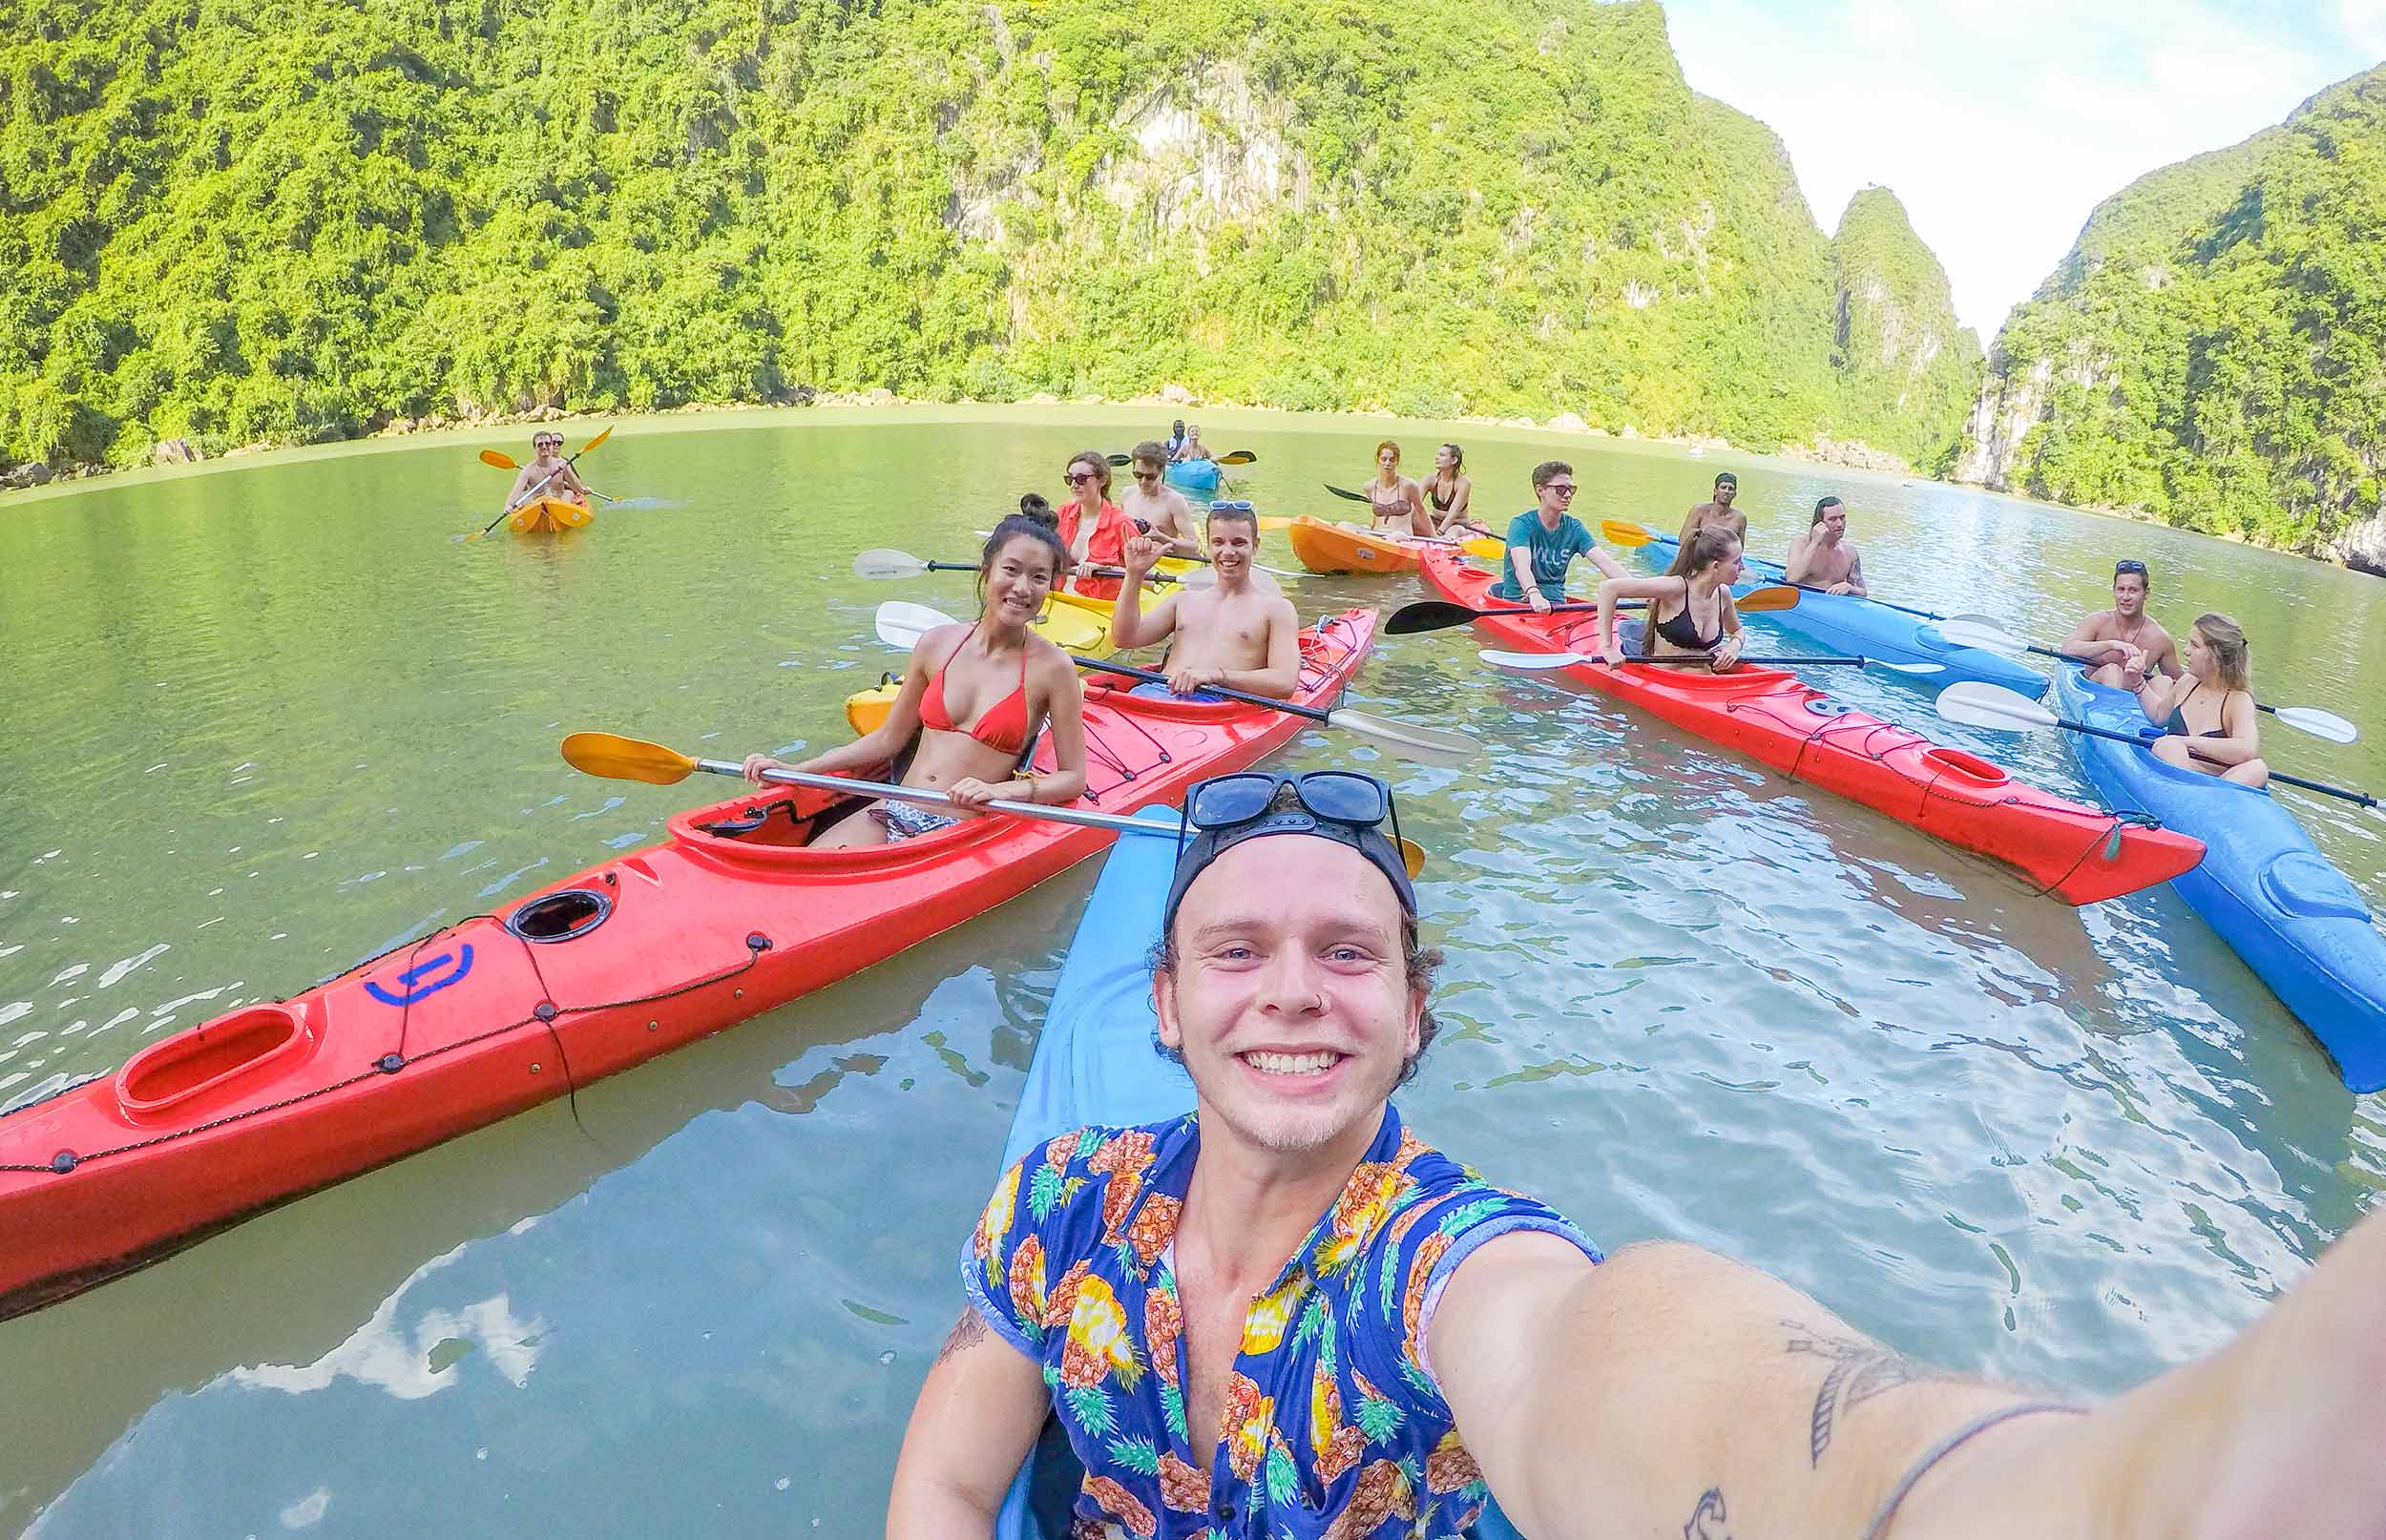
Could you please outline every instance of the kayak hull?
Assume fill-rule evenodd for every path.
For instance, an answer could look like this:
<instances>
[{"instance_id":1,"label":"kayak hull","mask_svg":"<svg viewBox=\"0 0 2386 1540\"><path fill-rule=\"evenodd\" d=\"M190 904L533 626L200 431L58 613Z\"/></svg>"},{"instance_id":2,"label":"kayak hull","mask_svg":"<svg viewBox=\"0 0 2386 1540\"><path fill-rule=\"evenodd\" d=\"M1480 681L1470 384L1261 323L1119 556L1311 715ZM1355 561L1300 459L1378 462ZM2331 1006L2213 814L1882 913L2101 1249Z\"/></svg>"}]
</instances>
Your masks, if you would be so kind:
<instances>
[{"instance_id":1,"label":"kayak hull","mask_svg":"<svg viewBox=\"0 0 2386 1540\"><path fill-rule=\"evenodd\" d=\"M1748 614L1743 619L1806 637L1832 654L1862 656L1894 662L1937 664L1948 671L1934 680L1933 689L1967 679L1995 684L2035 699L2046 693L2047 676L2018 661L1988 650L1952 646L1929 620L1859 596L1799 590L1797 605L1790 610ZM1781 565L1750 558L1745 563L1749 575L1734 588L1735 596L1787 578ZM1661 572L1671 565L1679 549L1673 536L1660 536L1641 549L1643 561Z\"/></svg>"},{"instance_id":2,"label":"kayak hull","mask_svg":"<svg viewBox=\"0 0 2386 1540\"><path fill-rule=\"evenodd\" d=\"M509 516L509 525L515 532L528 534L555 533L584 527L593 521L593 510L577 503L556 497L540 497L521 507Z\"/></svg>"},{"instance_id":3,"label":"kayak hull","mask_svg":"<svg viewBox=\"0 0 2386 1540\"><path fill-rule=\"evenodd\" d=\"M1160 1122L1193 1109L1194 1088L1181 1066L1156 1052L1148 953L1157 937L1176 859L1174 812L1159 809L1140 816L1154 820L1158 837L1124 836L1107 857L1063 963L1024 1084L1000 1164L988 1184L1042 1140L1087 1125L1128 1126ZM1047 1438L1015 1481L994 1528L996 1540L1069 1540L1068 1514L1049 1509L1082 1480L1083 1468L1058 1438ZM1517 1533L1493 1504L1471 1531L1478 1540L1517 1540Z\"/></svg>"},{"instance_id":4,"label":"kayak hull","mask_svg":"<svg viewBox=\"0 0 2386 1540\"><path fill-rule=\"evenodd\" d=\"M1845 705L1784 671L1745 667L1722 676L1694 668L1583 663L1557 672L1636 705L1719 746L1739 752L1793 780L1824 787L1948 843L2006 864L2042 892L2076 905L2115 897L2170 879L2191 869L2205 849L2201 841L2168 828L2149 828L2020 782L1994 764ZM1594 646L1596 615L1580 614L1546 616L1525 614L1480 619L1475 624L1503 646L1527 651L1574 651ZM1500 602L1487 598L1493 573L1435 551L1425 555L1422 571L1430 583L1449 598L1475 607Z\"/></svg>"},{"instance_id":5,"label":"kayak hull","mask_svg":"<svg viewBox=\"0 0 2386 1540\"><path fill-rule=\"evenodd\" d=\"M250 1005L149 1046L116 1072L0 1117L0 1316L17 1314L118 1272L188 1238L583 1086L838 980L1013 897L1109 843L1109 831L992 815L895 845L813 852L801 846L809 821L850 804L827 794L777 786L674 816L665 843L627 853L486 917L435 931L285 1001ZM1087 689L1089 795L1081 804L1115 814L1179 798L1199 778L1250 764L1307 728L1306 720L1256 707L1134 697L1099 681ZM1373 638L1374 612L1355 609L1304 635L1302 702L1328 705L1355 673Z\"/></svg>"},{"instance_id":6,"label":"kayak hull","mask_svg":"<svg viewBox=\"0 0 2386 1540\"><path fill-rule=\"evenodd\" d=\"M1113 602L1057 591L1048 594L1044 613L1032 629L1065 651L1076 655L1108 656L1113 651L1108 634ZM848 725L857 737L869 735L884 722L901 688L901 676L890 674L877 686L849 695L844 705Z\"/></svg>"},{"instance_id":7,"label":"kayak hull","mask_svg":"<svg viewBox=\"0 0 2386 1540\"><path fill-rule=\"evenodd\" d=\"M1215 461L1207 459L1194 459L1172 463L1165 469L1164 479L1167 483L1188 490L1212 491L1220 485L1222 469Z\"/></svg>"},{"instance_id":8,"label":"kayak hull","mask_svg":"<svg viewBox=\"0 0 2386 1540\"><path fill-rule=\"evenodd\" d=\"M2114 808L2145 812L2202 837L2209 846L2202 863L2171 884L2326 1049L2348 1087L2356 1092L2386 1091L2386 945L2360 892L2320 855L2297 818L2269 794L2167 763L2132 745L2075 733L2066 735L2087 777ZM2081 671L2065 667L2057 675L2057 701L2065 718L2150 739L2160 734L2128 693L2088 681Z\"/></svg>"},{"instance_id":9,"label":"kayak hull","mask_svg":"<svg viewBox=\"0 0 2386 1540\"><path fill-rule=\"evenodd\" d=\"M1369 573L1380 575L1419 570L1418 548L1403 541L1308 516L1295 517L1287 530L1287 540L1296 558L1308 572L1324 574Z\"/></svg>"}]
</instances>

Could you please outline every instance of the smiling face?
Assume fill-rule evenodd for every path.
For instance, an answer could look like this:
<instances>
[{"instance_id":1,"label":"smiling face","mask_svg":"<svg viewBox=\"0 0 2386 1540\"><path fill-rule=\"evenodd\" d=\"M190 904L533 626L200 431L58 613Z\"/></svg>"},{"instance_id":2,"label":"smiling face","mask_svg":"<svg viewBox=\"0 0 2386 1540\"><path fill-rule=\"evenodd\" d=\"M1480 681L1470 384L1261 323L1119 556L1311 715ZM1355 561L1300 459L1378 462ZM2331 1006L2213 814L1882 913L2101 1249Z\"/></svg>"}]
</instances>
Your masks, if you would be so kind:
<instances>
[{"instance_id":1,"label":"smiling face","mask_svg":"<svg viewBox=\"0 0 2386 1540\"><path fill-rule=\"evenodd\" d=\"M1256 551L1256 525L1246 519L1212 514L1206 525L1207 547L1213 569L1219 578L1231 580L1247 572Z\"/></svg>"},{"instance_id":2,"label":"smiling face","mask_svg":"<svg viewBox=\"0 0 2386 1540\"><path fill-rule=\"evenodd\" d=\"M2144 574L2133 572L2116 573L2113 585L2115 613L2121 619L2133 621L2143 613L2146 597L2146 582Z\"/></svg>"},{"instance_id":3,"label":"smiling face","mask_svg":"<svg viewBox=\"0 0 2386 1540\"><path fill-rule=\"evenodd\" d=\"M1024 628L1039 614L1053 583L1057 566L1051 546L1043 540L1020 534L1005 541L983 569L982 614L1014 627Z\"/></svg>"},{"instance_id":4,"label":"smiling face","mask_svg":"<svg viewBox=\"0 0 2386 1540\"><path fill-rule=\"evenodd\" d=\"M1314 836L1279 834L1246 840L1220 855L1187 888L1172 932L1179 955L1175 970L1155 973L1154 991L1162 1044L1182 1053L1202 1103L1205 1138L1219 1128L1255 1151L1304 1155L1347 1139L1370 1139L1407 1060L1420 1050L1425 995L1408 982L1400 902L1386 877L1353 848Z\"/></svg>"}]
</instances>

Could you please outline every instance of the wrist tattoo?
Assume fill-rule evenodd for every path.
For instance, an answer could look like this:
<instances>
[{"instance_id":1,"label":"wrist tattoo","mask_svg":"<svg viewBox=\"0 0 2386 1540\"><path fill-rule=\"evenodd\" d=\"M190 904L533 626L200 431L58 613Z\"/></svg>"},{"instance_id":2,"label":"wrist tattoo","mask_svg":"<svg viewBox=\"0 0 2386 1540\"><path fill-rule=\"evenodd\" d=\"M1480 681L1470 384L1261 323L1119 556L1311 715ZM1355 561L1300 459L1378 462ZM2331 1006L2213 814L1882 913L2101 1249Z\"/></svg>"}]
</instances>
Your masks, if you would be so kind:
<instances>
[{"instance_id":1,"label":"wrist tattoo","mask_svg":"<svg viewBox=\"0 0 2386 1540\"><path fill-rule=\"evenodd\" d=\"M1816 1397L1810 1421L1810 1464L1815 1467L1830 1445L1838 1417L1860 1404L1883 1392L1910 1383L1940 1377L1940 1372L1908 1359L1880 1344L1861 1338L1831 1336L1787 1319L1780 1323L1795 1333L1785 1344L1785 1352L1821 1357L1831 1362Z\"/></svg>"},{"instance_id":2,"label":"wrist tattoo","mask_svg":"<svg viewBox=\"0 0 2386 1540\"><path fill-rule=\"evenodd\" d=\"M965 1308L937 1353L931 1368L942 1365L947 1360L967 1349L987 1335L989 1328L981 1316L973 1306Z\"/></svg>"}]
</instances>

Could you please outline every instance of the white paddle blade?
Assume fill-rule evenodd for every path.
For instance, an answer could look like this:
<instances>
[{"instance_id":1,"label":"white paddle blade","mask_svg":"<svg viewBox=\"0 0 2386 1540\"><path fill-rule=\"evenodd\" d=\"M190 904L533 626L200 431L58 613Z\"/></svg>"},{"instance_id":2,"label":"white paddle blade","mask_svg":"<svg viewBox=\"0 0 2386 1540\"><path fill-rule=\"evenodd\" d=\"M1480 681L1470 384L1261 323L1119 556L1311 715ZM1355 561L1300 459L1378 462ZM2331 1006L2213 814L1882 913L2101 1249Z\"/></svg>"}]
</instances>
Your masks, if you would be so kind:
<instances>
[{"instance_id":1,"label":"white paddle blade","mask_svg":"<svg viewBox=\"0 0 2386 1540\"><path fill-rule=\"evenodd\" d=\"M1948 670L1945 665L1901 663L1876 658L1869 658L1864 661L1867 667L1916 677L1931 677L1945 674Z\"/></svg>"},{"instance_id":2,"label":"white paddle blade","mask_svg":"<svg viewBox=\"0 0 2386 1540\"><path fill-rule=\"evenodd\" d=\"M2275 714L2279 720L2302 731L2334 742L2351 744L2359 741L2359 732L2355 725L2340 716L2321 709L2305 706L2288 706L2275 709Z\"/></svg>"},{"instance_id":3,"label":"white paddle blade","mask_svg":"<svg viewBox=\"0 0 2386 1540\"><path fill-rule=\"evenodd\" d=\"M929 570L927 562L905 551L889 549L873 549L860 553L853 562L854 575L869 579L890 579L921 574Z\"/></svg>"},{"instance_id":4,"label":"white paddle blade","mask_svg":"<svg viewBox=\"0 0 2386 1540\"><path fill-rule=\"evenodd\" d=\"M878 638L889 647L907 653L912 650L925 633L937 627L957 624L953 617L929 607L904 601L891 601L880 606L875 614L875 632Z\"/></svg>"},{"instance_id":5,"label":"white paddle blade","mask_svg":"<svg viewBox=\"0 0 2386 1540\"><path fill-rule=\"evenodd\" d=\"M1329 712L1327 725L1350 731L1378 741L1404 760L1445 767L1457 767L1479 754L1479 744L1472 738L1338 707Z\"/></svg>"},{"instance_id":6,"label":"white paddle blade","mask_svg":"<svg viewBox=\"0 0 2386 1540\"><path fill-rule=\"evenodd\" d=\"M1485 649L1478 652L1478 656L1485 662L1497 667L1522 671L1555 670L1601 660L1576 653L1534 653Z\"/></svg>"},{"instance_id":7,"label":"white paddle blade","mask_svg":"<svg viewBox=\"0 0 2386 1540\"><path fill-rule=\"evenodd\" d=\"M1936 629L1951 645L1979 649L2018 656L2027 652L2027 642L1998 626L1979 617L1954 617L1936 623Z\"/></svg>"},{"instance_id":8,"label":"white paddle blade","mask_svg":"<svg viewBox=\"0 0 2386 1540\"><path fill-rule=\"evenodd\" d=\"M1942 717L1963 724L2005 731L2028 731L2056 726L2060 719L2053 712L2012 690L1981 681L1964 681L1952 685L1935 697L1935 707Z\"/></svg>"}]
</instances>

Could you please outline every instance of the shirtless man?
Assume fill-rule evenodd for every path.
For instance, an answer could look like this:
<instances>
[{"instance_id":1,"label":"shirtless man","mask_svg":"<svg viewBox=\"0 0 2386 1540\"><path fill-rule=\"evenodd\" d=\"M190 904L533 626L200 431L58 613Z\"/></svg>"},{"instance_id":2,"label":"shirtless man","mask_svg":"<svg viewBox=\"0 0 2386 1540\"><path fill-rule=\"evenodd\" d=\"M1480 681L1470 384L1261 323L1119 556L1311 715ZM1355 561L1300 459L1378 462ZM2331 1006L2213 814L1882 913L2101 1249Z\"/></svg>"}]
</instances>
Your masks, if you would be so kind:
<instances>
[{"instance_id":1,"label":"shirtless man","mask_svg":"<svg viewBox=\"0 0 2386 1540\"><path fill-rule=\"evenodd\" d=\"M1747 516L1733 507L1737 491L1737 480L1733 473L1725 470L1716 476L1710 501L1692 507L1688 511L1677 542L1685 548L1700 527L1708 526L1726 529L1745 544L1747 529Z\"/></svg>"},{"instance_id":2,"label":"shirtless man","mask_svg":"<svg viewBox=\"0 0 2386 1540\"><path fill-rule=\"evenodd\" d=\"M2093 665L2087 676L2092 681L2117 688L2135 688L2123 676L2134 668L2140 678L2158 673L2175 679L2181 676L2182 667L2173 638L2144 612L2151 579L2145 562L2125 558L2116 563L2113 580L2114 607L2085 616L2058 646L2062 653Z\"/></svg>"},{"instance_id":3,"label":"shirtless man","mask_svg":"<svg viewBox=\"0 0 2386 1540\"><path fill-rule=\"evenodd\" d=\"M1190 503L1180 491L1166 486L1163 481L1168 452L1164 446L1153 440L1137 444L1130 456L1132 485L1120 497L1121 510L1150 533L1169 541L1167 554L1193 555L1201 552L1195 532L1196 519Z\"/></svg>"},{"instance_id":4,"label":"shirtless man","mask_svg":"<svg viewBox=\"0 0 2386 1540\"><path fill-rule=\"evenodd\" d=\"M1836 594L1868 595L1856 545L1845 539L1847 517L1844 506L1837 496L1827 496L1818 501L1809 530L1792 540L1785 564L1785 574L1790 583L1815 588Z\"/></svg>"},{"instance_id":5,"label":"shirtless man","mask_svg":"<svg viewBox=\"0 0 2386 1540\"><path fill-rule=\"evenodd\" d=\"M1215 456L1202 441L1198 423L1188 425L1184 441L1176 450L1173 457L1176 462L1194 460L1215 460Z\"/></svg>"},{"instance_id":6,"label":"shirtless man","mask_svg":"<svg viewBox=\"0 0 2386 1540\"><path fill-rule=\"evenodd\" d=\"M1246 508L1213 509L1207 519L1208 552L1216 581L1211 588L1177 591L1146 614L1141 610L1141 581L1168 548L1164 541L1149 534L1130 541L1123 559L1128 577L1117 600L1110 632L1115 644L1123 649L1146 646L1172 635L1176 640L1165 668L1167 690L1179 696L1196 696L1206 687L1217 686L1279 698L1290 698L1299 682L1298 618L1290 601L1255 585L1252 564L1259 544L1256 518Z\"/></svg>"},{"instance_id":7,"label":"shirtless man","mask_svg":"<svg viewBox=\"0 0 2386 1540\"><path fill-rule=\"evenodd\" d=\"M562 456L563 437L557 433L542 430L534 435L534 460L522 468L504 506L511 512L534 496L555 496L589 506L591 496L572 467Z\"/></svg>"}]
</instances>

